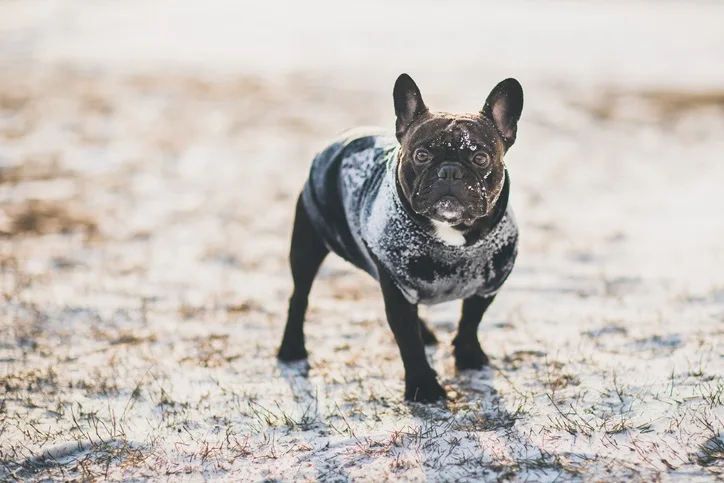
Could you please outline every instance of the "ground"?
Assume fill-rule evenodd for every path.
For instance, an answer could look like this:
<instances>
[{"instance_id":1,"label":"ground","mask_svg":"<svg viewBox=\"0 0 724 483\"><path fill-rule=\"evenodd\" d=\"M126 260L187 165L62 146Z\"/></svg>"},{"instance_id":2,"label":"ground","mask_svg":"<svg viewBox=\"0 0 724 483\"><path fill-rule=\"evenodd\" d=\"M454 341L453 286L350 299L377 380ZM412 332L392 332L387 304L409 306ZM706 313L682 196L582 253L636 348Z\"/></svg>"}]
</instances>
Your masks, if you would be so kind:
<instances>
[{"instance_id":1,"label":"ground","mask_svg":"<svg viewBox=\"0 0 724 483\"><path fill-rule=\"evenodd\" d=\"M705 54L722 38L705 28L722 10L715 5L701 11L672 2L659 13L663 25L681 18L699 22L683 48L663 30L622 56L622 67L593 83L575 67L548 75L541 59L493 60L488 65L457 64L480 79L447 79L407 47L416 80L431 108L475 111L497 80L516 74L527 93L517 142L506 158L512 181L511 199L521 230L520 254L515 270L481 324L480 339L491 360L490 369L457 373L450 348L460 304L433 306L422 311L441 343L427 352L451 398L446 404L424 406L403 402L402 363L385 317L378 285L368 276L332 256L324 264L312 293L306 329L310 366L278 364L274 355L281 338L291 283L287 258L294 204L313 154L340 130L365 123L393 127L391 86L402 67L391 55L361 76L352 63L335 65L329 52L303 61L280 54L282 41L264 55L238 47L245 66L219 71L190 61L222 62L207 55L211 39L140 51L144 65L123 64L118 40L101 48L78 39L102 39L90 24L122 30L125 19L78 1L59 2L66 31L31 9L34 2L13 1L0 5L0 296L0 480L92 479L137 480L349 480L708 481L724 478L724 278L723 207L724 93L712 80L723 79L723 60ZM615 21L621 35L646 29L643 2ZM223 10L200 17L193 8L168 18L172 26L192 18L207 26L223 19ZM385 49L339 37L366 62ZM581 40L596 58L606 59L611 45L592 41L595 33ZM672 62L688 73L705 59L699 76L668 77ZM645 48L650 56L667 47L672 57L640 66ZM174 67L148 65L155 56L177 57ZM564 60L541 45L542 55L565 69ZM598 15L589 4L575 14L588 20ZM109 62L97 61L98 52L108 52Z\"/></svg>"}]
</instances>

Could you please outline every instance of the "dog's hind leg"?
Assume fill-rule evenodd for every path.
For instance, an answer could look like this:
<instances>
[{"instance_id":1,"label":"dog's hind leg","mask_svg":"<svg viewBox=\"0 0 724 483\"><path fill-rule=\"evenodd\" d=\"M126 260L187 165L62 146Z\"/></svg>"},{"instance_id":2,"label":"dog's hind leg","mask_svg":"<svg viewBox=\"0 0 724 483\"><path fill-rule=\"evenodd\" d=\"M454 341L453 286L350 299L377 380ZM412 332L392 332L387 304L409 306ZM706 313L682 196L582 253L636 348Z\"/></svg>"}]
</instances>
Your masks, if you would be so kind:
<instances>
[{"instance_id":1,"label":"dog's hind leg","mask_svg":"<svg viewBox=\"0 0 724 483\"><path fill-rule=\"evenodd\" d=\"M418 316L418 319L420 327L420 331L422 339L424 345L437 345L438 341L435 335L431 330L426 324L424 320Z\"/></svg>"},{"instance_id":2,"label":"dog's hind leg","mask_svg":"<svg viewBox=\"0 0 724 483\"><path fill-rule=\"evenodd\" d=\"M458 369L480 369L489 363L489 359L482 349L478 340L477 331L480 322L481 322L483 315L494 299L495 295L486 297L476 296L467 298L463 302L461 320L460 318L457 334L453 341L456 364Z\"/></svg>"},{"instance_id":3,"label":"dog's hind leg","mask_svg":"<svg viewBox=\"0 0 724 483\"><path fill-rule=\"evenodd\" d=\"M278 358L284 362L306 359L307 355L304 338L303 325L308 303L308 297L314 279L321 264L329 251L313 226L300 196L297 202L295 219L292 236L290 254L290 263L294 286L293 292L289 302L288 317L281 345L278 352Z\"/></svg>"}]
</instances>

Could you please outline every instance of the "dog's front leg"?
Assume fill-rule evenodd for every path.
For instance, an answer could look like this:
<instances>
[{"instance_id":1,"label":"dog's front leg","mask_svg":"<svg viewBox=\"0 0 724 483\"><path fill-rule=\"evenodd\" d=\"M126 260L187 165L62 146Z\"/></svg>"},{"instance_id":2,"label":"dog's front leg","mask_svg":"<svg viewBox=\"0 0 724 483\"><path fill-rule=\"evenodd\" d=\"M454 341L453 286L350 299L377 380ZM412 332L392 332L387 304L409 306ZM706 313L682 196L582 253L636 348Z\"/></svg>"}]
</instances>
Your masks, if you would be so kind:
<instances>
[{"instance_id":1,"label":"dog's front leg","mask_svg":"<svg viewBox=\"0 0 724 483\"><path fill-rule=\"evenodd\" d=\"M384 299L387 318L399 348L405 371L405 399L410 401L425 402L432 402L447 398L445 391L437 381L435 372L430 366L426 356L417 313L417 306L408 302L393 281L387 274L384 268L379 267L380 281Z\"/></svg>"},{"instance_id":2,"label":"dog's front leg","mask_svg":"<svg viewBox=\"0 0 724 483\"><path fill-rule=\"evenodd\" d=\"M487 297L475 296L468 298L463 301L462 313L458 328L457 334L453 341L456 364L458 369L480 369L489 363L489 359L482 349L479 342L477 334L477 330L484 313L493 301L496 295L492 295Z\"/></svg>"}]
</instances>

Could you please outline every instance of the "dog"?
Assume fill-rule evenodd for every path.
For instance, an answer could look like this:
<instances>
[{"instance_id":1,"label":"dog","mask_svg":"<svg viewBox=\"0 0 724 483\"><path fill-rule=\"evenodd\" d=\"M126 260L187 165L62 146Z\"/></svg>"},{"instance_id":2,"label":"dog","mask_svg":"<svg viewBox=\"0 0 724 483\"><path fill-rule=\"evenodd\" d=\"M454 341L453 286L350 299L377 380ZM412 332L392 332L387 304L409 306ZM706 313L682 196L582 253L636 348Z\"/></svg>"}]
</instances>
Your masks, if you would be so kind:
<instances>
[{"instance_id":1,"label":"dog","mask_svg":"<svg viewBox=\"0 0 724 483\"><path fill-rule=\"evenodd\" d=\"M388 322L399 348L405 371L405 400L432 403L447 397L426 357L424 345L437 343L435 336L418 316L418 304L433 304L462 299L462 313L453 343L456 365L459 370L483 368L489 362L480 345L476 331L483 316L513 268L517 253L518 231L513 212L508 203L510 183L503 157L515 141L523 103L523 90L518 80L507 78L492 89L480 113L456 114L428 110L417 84L405 73L397 78L393 92L396 121L394 136L381 130L348 131L314 158L308 179L297 202L291 242L290 261L294 287L289 303L288 317L277 359L286 362L307 359L303 327L310 289L322 260L331 251L374 277L380 284Z\"/></svg>"}]
</instances>

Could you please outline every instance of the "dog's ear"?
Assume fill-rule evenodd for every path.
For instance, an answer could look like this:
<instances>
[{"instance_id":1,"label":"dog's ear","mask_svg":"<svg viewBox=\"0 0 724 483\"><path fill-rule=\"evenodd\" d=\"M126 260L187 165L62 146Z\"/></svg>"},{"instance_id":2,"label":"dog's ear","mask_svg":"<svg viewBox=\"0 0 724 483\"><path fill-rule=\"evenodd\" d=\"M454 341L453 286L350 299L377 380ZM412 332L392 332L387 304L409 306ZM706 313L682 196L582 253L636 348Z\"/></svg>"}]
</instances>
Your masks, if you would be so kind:
<instances>
[{"instance_id":1,"label":"dog's ear","mask_svg":"<svg viewBox=\"0 0 724 483\"><path fill-rule=\"evenodd\" d=\"M519 82L513 78L508 78L497 84L490 93L482 110L482 114L493 122L508 148L515 142L517 129L517 123L520 117L523 106L523 91Z\"/></svg>"},{"instance_id":2,"label":"dog's ear","mask_svg":"<svg viewBox=\"0 0 724 483\"><path fill-rule=\"evenodd\" d=\"M419 89L413 80L409 75L403 73L397 79L393 91L394 104L396 117L396 135L398 140L400 140L414 119L428 110L424 103Z\"/></svg>"}]
</instances>

